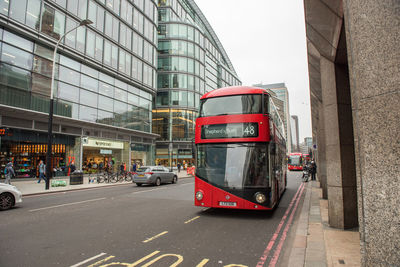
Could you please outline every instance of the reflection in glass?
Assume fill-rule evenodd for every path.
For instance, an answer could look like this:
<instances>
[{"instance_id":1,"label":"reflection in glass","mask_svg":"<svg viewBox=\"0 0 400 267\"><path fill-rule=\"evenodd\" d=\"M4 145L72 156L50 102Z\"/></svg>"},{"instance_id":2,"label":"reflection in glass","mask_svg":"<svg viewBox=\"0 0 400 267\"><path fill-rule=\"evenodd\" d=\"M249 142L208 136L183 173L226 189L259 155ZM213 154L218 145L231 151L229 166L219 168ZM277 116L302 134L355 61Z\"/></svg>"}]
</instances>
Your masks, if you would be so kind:
<instances>
[{"instance_id":1,"label":"reflection in glass","mask_svg":"<svg viewBox=\"0 0 400 267\"><path fill-rule=\"evenodd\" d=\"M97 109L91 108L86 106L80 105L79 110L79 119L94 122L96 122L97 118Z\"/></svg>"},{"instance_id":2,"label":"reflection in glass","mask_svg":"<svg viewBox=\"0 0 400 267\"><path fill-rule=\"evenodd\" d=\"M28 71L3 63L1 63L0 66L0 83L6 86L11 87L22 89L28 91L32 90L31 89L31 73Z\"/></svg>"},{"instance_id":3,"label":"reflection in glass","mask_svg":"<svg viewBox=\"0 0 400 267\"><path fill-rule=\"evenodd\" d=\"M201 178L220 188L229 189L264 188L269 186L268 147L266 144L246 143L241 144L203 144L197 145L197 153L196 176Z\"/></svg>"},{"instance_id":4,"label":"reflection in glass","mask_svg":"<svg viewBox=\"0 0 400 267\"><path fill-rule=\"evenodd\" d=\"M1 61L26 69L31 70L32 68L33 55L32 54L16 48L7 44L4 43L3 45L1 57Z\"/></svg>"},{"instance_id":5,"label":"reflection in glass","mask_svg":"<svg viewBox=\"0 0 400 267\"><path fill-rule=\"evenodd\" d=\"M79 88L62 82L59 82L58 85L58 97L62 99L71 101L75 102L79 102Z\"/></svg>"},{"instance_id":6,"label":"reflection in glass","mask_svg":"<svg viewBox=\"0 0 400 267\"><path fill-rule=\"evenodd\" d=\"M11 1L10 6L9 13L10 11L9 15L12 19L16 20L22 23L25 23L25 17L27 0L21 0L15 1Z\"/></svg>"},{"instance_id":7,"label":"reflection in glass","mask_svg":"<svg viewBox=\"0 0 400 267\"><path fill-rule=\"evenodd\" d=\"M221 97L210 98L202 100L200 110L200 116L215 116L229 114L253 114L262 113L262 94L256 95L241 95Z\"/></svg>"}]
</instances>

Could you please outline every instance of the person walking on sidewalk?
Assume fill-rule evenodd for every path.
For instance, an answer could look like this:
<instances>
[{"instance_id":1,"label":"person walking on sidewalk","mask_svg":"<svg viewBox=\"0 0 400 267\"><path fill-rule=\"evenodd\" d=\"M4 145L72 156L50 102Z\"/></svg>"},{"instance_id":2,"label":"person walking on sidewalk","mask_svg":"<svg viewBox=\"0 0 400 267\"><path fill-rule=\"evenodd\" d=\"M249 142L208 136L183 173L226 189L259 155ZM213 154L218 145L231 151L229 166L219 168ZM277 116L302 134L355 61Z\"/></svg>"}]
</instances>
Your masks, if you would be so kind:
<instances>
[{"instance_id":1,"label":"person walking on sidewalk","mask_svg":"<svg viewBox=\"0 0 400 267\"><path fill-rule=\"evenodd\" d=\"M181 165L178 161L177 167L178 171L178 173L180 173Z\"/></svg>"},{"instance_id":2,"label":"person walking on sidewalk","mask_svg":"<svg viewBox=\"0 0 400 267\"><path fill-rule=\"evenodd\" d=\"M314 160L312 160L310 166L311 180L316 180L316 175L315 177L317 169L317 168L316 164Z\"/></svg>"},{"instance_id":3,"label":"person walking on sidewalk","mask_svg":"<svg viewBox=\"0 0 400 267\"><path fill-rule=\"evenodd\" d=\"M43 162L43 160L40 160L38 167L39 173L39 178L38 183L40 183L42 179L45 181L46 181L45 174L46 166Z\"/></svg>"},{"instance_id":4,"label":"person walking on sidewalk","mask_svg":"<svg viewBox=\"0 0 400 267\"><path fill-rule=\"evenodd\" d=\"M12 163L10 162L6 165L5 172L5 182L6 184L10 184L11 186L11 178L16 176L15 175L15 174Z\"/></svg>"}]
</instances>

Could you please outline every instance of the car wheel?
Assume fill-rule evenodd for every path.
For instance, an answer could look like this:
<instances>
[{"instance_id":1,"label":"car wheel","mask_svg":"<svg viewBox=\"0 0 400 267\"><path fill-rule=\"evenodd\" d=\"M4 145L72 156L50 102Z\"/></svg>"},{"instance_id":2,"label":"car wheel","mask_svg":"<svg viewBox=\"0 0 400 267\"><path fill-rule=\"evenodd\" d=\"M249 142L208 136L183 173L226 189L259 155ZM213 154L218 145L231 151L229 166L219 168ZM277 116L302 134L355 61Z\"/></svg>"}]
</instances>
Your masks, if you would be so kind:
<instances>
[{"instance_id":1,"label":"car wheel","mask_svg":"<svg viewBox=\"0 0 400 267\"><path fill-rule=\"evenodd\" d=\"M173 184L175 184L177 181L177 176L173 176L172 183Z\"/></svg>"},{"instance_id":2,"label":"car wheel","mask_svg":"<svg viewBox=\"0 0 400 267\"><path fill-rule=\"evenodd\" d=\"M139 187L142 186L142 183L137 183L135 184Z\"/></svg>"},{"instance_id":3,"label":"car wheel","mask_svg":"<svg viewBox=\"0 0 400 267\"><path fill-rule=\"evenodd\" d=\"M0 210L6 210L12 207L15 203L14 196L12 194L8 193L2 193L0 196Z\"/></svg>"},{"instance_id":4,"label":"car wheel","mask_svg":"<svg viewBox=\"0 0 400 267\"><path fill-rule=\"evenodd\" d=\"M160 186L161 184L161 179L159 178L157 178L155 184L156 186Z\"/></svg>"}]
</instances>

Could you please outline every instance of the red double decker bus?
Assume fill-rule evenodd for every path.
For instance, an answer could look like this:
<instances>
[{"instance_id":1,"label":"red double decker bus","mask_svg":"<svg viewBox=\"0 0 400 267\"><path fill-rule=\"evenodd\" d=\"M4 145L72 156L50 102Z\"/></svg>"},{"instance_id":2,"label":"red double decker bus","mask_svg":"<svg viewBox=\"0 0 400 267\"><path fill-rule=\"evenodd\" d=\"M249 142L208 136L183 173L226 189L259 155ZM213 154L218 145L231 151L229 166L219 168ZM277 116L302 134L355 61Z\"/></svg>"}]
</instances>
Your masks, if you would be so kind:
<instances>
[{"instance_id":1,"label":"red double decker bus","mask_svg":"<svg viewBox=\"0 0 400 267\"><path fill-rule=\"evenodd\" d=\"M201 99L200 114L196 121L195 139L196 149L195 196L195 205L205 207L267 210L274 208L277 204L286 187L286 145L283 125L276 108L266 90L252 87L237 86L218 89L205 94Z\"/></svg>"},{"instance_id":2,"label":"red double decker bus","mask_svg":"<svg viewBox=\"0 0 400 267\"><path fill-rule=\"evenodd\" d=\"M288 157L288 169L291 171L302 171L303 169L303 167L304 157L302 153L290 153Z\"/></svg>"}]
</instances>

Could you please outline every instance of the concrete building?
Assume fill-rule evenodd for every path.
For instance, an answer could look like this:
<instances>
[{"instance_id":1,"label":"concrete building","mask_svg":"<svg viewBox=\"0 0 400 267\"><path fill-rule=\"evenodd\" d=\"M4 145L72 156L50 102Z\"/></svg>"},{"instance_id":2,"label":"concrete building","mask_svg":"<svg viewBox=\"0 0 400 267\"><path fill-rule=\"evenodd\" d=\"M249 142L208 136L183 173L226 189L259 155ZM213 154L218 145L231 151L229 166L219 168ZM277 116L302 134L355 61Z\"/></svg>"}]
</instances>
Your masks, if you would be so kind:
<instances>
[{"instance_id":1,"label":"concrete building","mask_svg":"<svg viewBox=\"0 0 400 267\"><path fill-rule=\"evenodd\" d=\"M400 34L400 2L389 0L376 1L372 0L360 0L346 1L304 0L307 39L313 138L317 145L318 178L321 183L324 198L329 200L329 226L344 229L359 227L361 246L362 266L398 266L400 262L399 242L400 238L399 187L399 169L397 164L400 153L399 137L400 129L400 114L399 110L400 98L399 76L400 56L399 46Z\"/></svg>"},{"instance_id":2,"label":"concrete building","mask_svg":"<svg viewBox=\"0 0 400 267\"><path fill-rule=\"evenodd\" d=\"M273 98L275 104L278 109L278 112L283 122L286 135L286 144L288 153L291 153L292 148L291 125L290 126L291 121L289 118L290 114L289 109L289 95L288 90L285 83L277 83L275 84L257 84L253 85L253 86L270 90L274 93Z\"/></svg>"},{"instance_id":3,"label":"concrete building","mask_svg":"<svg viewBox=\"0 0 400 267\"><path fill-rule=\"evenodd\" d=\"M299 133L299 128L298 117L297 115L293 115L289 118L291 118L291 128L292 152L300 152Z\"/></svg>"},{"instance_id":4,"label":"concrete building","mask_svg":"<svg viewBox=\"0 0 400 267\"><path fill-rule=\"evenodd\" d=\"M153 112L153 132L160 135L156 147L156 163L168 166L176 166L178 161L182 164L191 164L195 162L192 156L192 143L194 136L195 119L198 115L200 97L205 93L218 88L233 85L240 85L241 83L221 43L204 16L193 0L160 0L159 5L158 48L158 89Z\"/></svg>"},{"instance_id":5,"label":"concrete building","mask_svg":"<svg viewBox=\"0 0 400 267\"><path fill-rule=\"evenodd\" d=\"M129 166L131 161L138 161L142 164L154 164L154 153L156 134L152 134L151 120L152 116L152 99L156 93L157 27L157 7L155 1L97 1L91 0L61 1L37 0L0 0L0 132L1 136L0 153L0 168L7 161L13 161L16 167L17 177L34 177L37 173L36 167L39 160L45 160L50 89L52 70L52 56L55 45L62 35L75 27L84 19L89 18L94 24L80 27L71 32L61 41L56 62L53 129L54 137L52 166L58 169L57 175L66 175L65 167L73 159L78 167L89 171L92 166L105 165L111 162L116 166L124 162Z\"/></svg>"}]
</instances>

